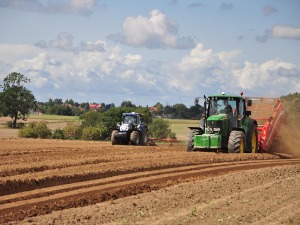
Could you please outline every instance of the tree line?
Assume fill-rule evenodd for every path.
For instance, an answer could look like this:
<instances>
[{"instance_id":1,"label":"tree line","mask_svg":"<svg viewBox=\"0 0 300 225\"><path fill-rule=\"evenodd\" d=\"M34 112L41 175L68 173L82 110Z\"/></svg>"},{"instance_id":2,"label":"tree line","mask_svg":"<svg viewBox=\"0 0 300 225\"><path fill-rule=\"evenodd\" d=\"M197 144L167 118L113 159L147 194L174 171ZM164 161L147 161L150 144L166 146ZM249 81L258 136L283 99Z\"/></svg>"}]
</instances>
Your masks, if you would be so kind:
<instances>
[{"instance_id":1,"label":"tree line","mask_svg":"<svg viewBox=\"0 0 300 225\"><path fill-rule=\"evenodd\" d=\"M60 99L55 98L54 100L50 98L47 102L37 102L36 111L40 113L52 115L80 116L86 112L91 110L96 111L102 113L112 108L117 108L114 103L108 104L100 103L100 109L90 109L89 102L80 103L76 102L72 99L68 99L64 101ZM149 108L149 109L154 117L166 118L175 119L199 119L201 114L204 108L198 104L188 108L183 104L167 105L165 106L158 102L153 107L143 106L137 106L130 101L123 101L119 107L122 108L129 108L134 111L137 109ZM92 104L97 104L93 102Z\"/></svg>"}]
</instances>

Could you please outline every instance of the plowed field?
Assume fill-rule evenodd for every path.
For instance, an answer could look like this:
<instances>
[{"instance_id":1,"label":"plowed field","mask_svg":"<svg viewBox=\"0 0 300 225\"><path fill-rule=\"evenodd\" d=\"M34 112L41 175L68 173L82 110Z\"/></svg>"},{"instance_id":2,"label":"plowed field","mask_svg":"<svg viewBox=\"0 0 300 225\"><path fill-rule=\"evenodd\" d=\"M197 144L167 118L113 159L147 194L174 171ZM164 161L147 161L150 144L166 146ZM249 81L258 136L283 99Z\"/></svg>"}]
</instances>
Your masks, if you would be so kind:
<instances>
[{"instance_id":1,"label":"plowed field","mask_svg":"<svg viewBox=\"0 0 300 225\"><path fill-rule=\"evenodd\" d=\"M113 146L109 143L101 142L2 138L0 146L0 224L7 224L241 224L250 223L265 224L269 223L300 224L300 160L289 154L223 154L203 152L186 152L184 146L179 144L152 146Z\"/></svg>"}]
</instances>

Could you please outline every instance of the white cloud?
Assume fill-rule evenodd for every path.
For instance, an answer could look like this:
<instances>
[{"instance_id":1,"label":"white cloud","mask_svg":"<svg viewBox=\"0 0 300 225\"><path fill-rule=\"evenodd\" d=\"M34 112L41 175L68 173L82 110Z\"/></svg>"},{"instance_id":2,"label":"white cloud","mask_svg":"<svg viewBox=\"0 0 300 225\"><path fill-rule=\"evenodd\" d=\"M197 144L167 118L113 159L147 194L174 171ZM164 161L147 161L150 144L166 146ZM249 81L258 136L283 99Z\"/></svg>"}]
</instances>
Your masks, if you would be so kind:
<instances>
[{"instance_id":1,"label":"white cloud","mask_svg":"<svg viewBox=\"0 0 300 225\"><path fill-rule=\"evenodd\" d=\"M272 27L271 33L272 37L279 38L296 39L300 39L300 27L292 26L280 25L276 25Z\"/></svg>"},{"instance_id":2,"label":"white cloud","mask_svg":"<svg viewBox=\"0 0 300 225\"><path fill-rule=\"evenodd\" d=\"M50 41L49 44L52 47L57 48L63 50L69 51L73 51L75 50L73 46L73 35L69 33L65 32L61 32L56 39Z\"/></svg>"},{"instance_id":3,"label":"white cloud","mask_svg":"<svg viewBox=\"0 0 300 225\"><path fill-rule=\"evenodd\" d=\"M79 50L82 51L87 51L91 52L95 51L104 52L105 50L106 43L103 41L96 41L95 43L89 42L81 42L80 45Z\"/></svg>"},{"instance_id":4,"label":"white cloud","mask_svg":"<svg viewBox=\"0 0 300 225\"><path fill-rule=\"evenodd\" d=\"M297 91L297 86L299 86L300 78L300 68L293 64L286 62L278 60L270 60L260 64L258 64L249 62L245 62L243 67L233 72L237 80L237 85L242 88L248 90L262 89L266 93L276 93L277 95L284 90L289 93L292 92Z\"/></svg>"},{"instance_id":5,"label":"white cloud","mask_svg":"<svg viewBox=\"0 0 300 225\"><path fill-rule=\"evenodd\" d=\"M179 34L179 28L178 24L171 20L164 14L160 10L155 9L150 12L150 17L139 16L137 17L127 17L123 24L123 35L110 35L109 38L116 41L135 47L160 48L175 48L179 49L190 48L194 46L194 40L190 37L181 37Z\"/></svg>"},{"instance_id":6,"label":"white cloud","mask_svg":"<svg viewBox=\"0 0 300 225\"><path fill-rule=\"evenodd\" d=\"M283 25L274 25L271 30L265 30L265 34L256 36L256 40L263 43L267 42L270 38L291 39L298 40L300 39L300 27Z\"/></svg>"},{"instance_id":7,"label":"white cloud","mask_svg":"<svg viewBox=\"0 0 300 225\"><path fill-rule=\"evenodd\" d=\"M173 88L182 95L193 95L217 93L224 91L235 94L240 91L244 91L250 95L257 95L273 97L279 97L284 94L295 92L298 90L300 81L300 67L290 63L279 60L270 60L260 64L248 61L242 64L235 61L236 57L240 54L240 50L236 50L225 52L215 52L211 49L206 49L200 42L195 48L191 50L190 54L182 58L180 62L163 71L175 75L167 77L168 81L166 83L169 90Z\"/></svg>"},{"instance_id":8,"label":"white cloud","mask_svg":"<svg viewBox=\"0 0 300 225\"><path fill-rule=\"evenodd\" d=\"M235 61L241 50L215 52L209 48L205 48L203 44L199 43L187 55L181 58L178 62L158 63L147 62L140 54L123 53L120 48L113 48L105 44L105 51L96 51L92 52L82 51L77 54L69 51L61 52L52 52L48 49L42 50L34 47L28 48L26 52L34 49L39 50L25 58L10 62L10 66L0 62L1 72L5 74L15 71L19 72L31 79L30 88L38 100L48 100L48 98L71 98L79 102L88 101L114 102L115 103L130 99L136 104L147 105L161 101L166 101L178 103L183 95L192 100L195 96L218 93L224 91L235 94L244 90L246 95L277 97L281 95L299 91L300 81L300 70L299 66L278 59L270 60L260 64L248 61L241 64ZM19 54L16 50L13 54Z\"/></svg>"},{"instance_id":9,"label":"white cloud","mask_svg":"<svg viewBox=\"0 0 300 225\"><path fill-rule=\"evenodd\" d=\"M204 45L200 43L199 42L195 48L191 50L190 55L183 58L181 62L181 66L180 66L182 69L187 71L195 69L195 68L200 69L206 69L211 67L215 67L220 63L220 59L218 55L213 53L212 49L204 49Z\"/></svg>"}]
</instances>

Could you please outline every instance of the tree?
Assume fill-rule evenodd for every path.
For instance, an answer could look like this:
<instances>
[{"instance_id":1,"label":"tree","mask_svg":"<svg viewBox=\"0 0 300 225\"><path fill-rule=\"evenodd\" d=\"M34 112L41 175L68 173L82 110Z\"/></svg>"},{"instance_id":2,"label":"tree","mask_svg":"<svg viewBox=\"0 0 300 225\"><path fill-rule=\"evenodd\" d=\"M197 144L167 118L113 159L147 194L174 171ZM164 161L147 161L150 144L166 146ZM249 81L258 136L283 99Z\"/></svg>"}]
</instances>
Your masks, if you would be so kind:
<instances>
[{"instance_id":1,"label":"tree","mask_svg":"<svg viewBox=\"0 0 300 225\"><path fill-rule=\"evenodd\" d=\"M87 127L91 126L95 127L99 125L101 122L101 113L100 113L96 111L90 111L88 112L87 112L80 116L80 117L83 121L82 122L82 127Z\"/></svg>"},{"instance_id":2,"label":"tree","mask_svg":"<svg viewBox=\"0 0 300 225\"><path fill-rule=\"evenodd\" d=\"M63 103L62 99L55 98L53 102L54 105L59 105L63 104Z\"/></svg>"},{"instance_id":3,"label":"tree","mask_svg":"<svg viewBox=\"0 0 300 225\"><path fill-rule=\"evenodd\" d=\"M133 104L132 103L131 101L124 101L121 103L121 107L122 107L126 108L125 107L129 108L133 108L137 107Z\"/></svg>"},{"instance_id":4,"label":"tree","mask_svg":"<svg viewBox=\"0 0 300 225\"><path fill-rule=\"evenodd\" d=\"M3 85L0 86L4 91L0 93L1 111L4 116L10 116L12 119L12 127L16 129L16 123L19 118L25 120L27 115L31 109L35 109L36 101L31 91L23 86L30 81L27 77L19 73L14 72L5 77L3 81Z\"/></svg>"}]
</instances>

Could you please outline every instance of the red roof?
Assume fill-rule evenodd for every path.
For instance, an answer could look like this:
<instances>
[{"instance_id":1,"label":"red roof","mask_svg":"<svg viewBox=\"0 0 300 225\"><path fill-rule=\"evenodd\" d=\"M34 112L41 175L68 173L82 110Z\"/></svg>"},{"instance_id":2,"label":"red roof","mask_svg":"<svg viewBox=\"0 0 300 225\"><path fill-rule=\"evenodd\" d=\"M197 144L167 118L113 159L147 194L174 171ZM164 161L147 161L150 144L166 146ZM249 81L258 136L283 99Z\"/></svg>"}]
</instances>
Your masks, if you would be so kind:
<instances>
[{"instance_id":1,"label":"red roof","mask_svg":"<svg viewBox=\"0 0 300 225\"><path fill-rule=\"evenodd\" d=\"M150 111L159 111L157 107L150 107Z\"/></svg>"},{"instance_id":2,"label":"red roof","mask_svg":"<svg viewBox=\"0 0 300 225\"><path fill-rule=\"evenodd\" d=\"M101 108L101 105L99 104L89 104L90 111L91 110L97 110Z\"/></svg>"}]
</instances>

